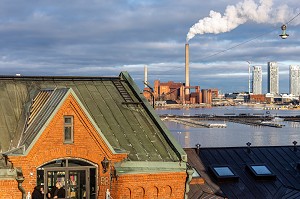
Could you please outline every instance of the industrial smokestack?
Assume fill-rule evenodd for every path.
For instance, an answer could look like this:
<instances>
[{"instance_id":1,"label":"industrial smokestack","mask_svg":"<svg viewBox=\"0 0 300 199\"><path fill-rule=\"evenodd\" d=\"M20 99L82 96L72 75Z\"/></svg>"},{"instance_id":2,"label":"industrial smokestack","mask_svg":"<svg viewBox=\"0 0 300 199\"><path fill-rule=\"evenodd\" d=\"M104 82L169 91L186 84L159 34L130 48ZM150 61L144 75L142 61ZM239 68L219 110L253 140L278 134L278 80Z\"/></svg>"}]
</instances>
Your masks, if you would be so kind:
<instances>
[{"instance_id":1,"label":"industrial smokestack","mask_svg":"<svg viewBox=\"0 0 300 199\"><path fill-rule=\"evenodd\" d=\"M185 45L185 86L188 87L190 86L189 79L189 45L187 42ZM189 94L190 92L189 93L189 88L186 88L185 90L185 94Z\"/></svg>"},{"instance_id":2,"label":"industrial smokestack","mask_svg":"<svg viewBox=\"0 0 300 199\"><path fill-rule=\"evenodd\" d=\"M187 35L186 41L188 42L191 39L197 34L203 34L210 33L217 34L221 33L228 32L247 22L248 21L252 21L260 24L264 23L264 24L268 23L269 24L283 23L287 21L297 14L297 10L294 10L286 5L281 5L277 7L273 7L273 0L260 0L258 4L253 0L243 0L245 1L239 2L235 5L229 5L227 6L223 15L221 13L211 10L208 17L201 19L191 27ZM298 19L291 24L296 25L300 23Z\"/></svg>"},{"instance_id":3,"label":"industrial smokestack","mask_svg":"<svg viewBox=\"0 0 300 199\"><path fill-rule=\"evenodd\" d=\"M146 89L148 83L147 80L148 79L147 76L147 65L144 65L144 81L145 85L144 83Z\"/></svg>"}]
</instances>

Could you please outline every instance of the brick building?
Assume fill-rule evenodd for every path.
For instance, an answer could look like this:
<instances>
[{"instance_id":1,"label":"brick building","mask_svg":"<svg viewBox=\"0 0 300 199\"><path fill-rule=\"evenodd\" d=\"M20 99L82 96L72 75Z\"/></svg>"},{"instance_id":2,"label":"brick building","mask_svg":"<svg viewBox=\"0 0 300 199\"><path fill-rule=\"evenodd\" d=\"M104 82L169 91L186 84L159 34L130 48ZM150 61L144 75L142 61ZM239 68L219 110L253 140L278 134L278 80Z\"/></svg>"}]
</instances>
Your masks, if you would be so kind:
<instances>
[{"instance_id":1,"label":"brick building","mask_svg":"<svg viewBox=\"0 0 300 199\"><path fill-rule=\"evenodd\" d=\"M19 198L32 191L36 185L43 185L45 190L52 189L57 181L63 182L66 198L84 198L88 199L103 198L110 192L112 198L124 199L131 198L185 198L189 189L187 179L187 158L186 154L156 114L127 73L123 72L119 77L26 77L4 76L0 77L1 120L0 147L3 157L7 157L12 165L10 171L21 171L23 180L21 189L14 176L18 176L15 172L10 176L2 177L0 171L0 199ZM0 170L7 169L7 165L0 165Z\"/></svg>"},{"instance_id":2,"label":"brick building","mask_svg":"<svg viewBox=\"0 0 300 199\"><path fill-rule=\"evenodd\" d=\"M209 89L205 89L205 94L205 98L203 98L203 93L204 91L200 92L200 86L190 86L186 87L183 83L177 83L172 81L164 82L160 82L159 80L155 80L154 82L153 95L155 100L170 100L175 101L180 104L192 104L207 103L211 103L212 101L212 97L211 90ZM150 102L151 100L151 96L149 90L150 89L145 88L144 91L144 95ZM193 89L194 90L188 93L190 94L185 94L186 89L192 90ZM217 92L217 88L213 90ZM209 95L206 94L209 92Z\"/></svg>"},{"instance_id":3,"label":"brick building","mask_svg":"<svg viewBox=\"0 0 300 199\"><path fill-rule=\"evenodd\" d=\"M254 94L250 95L250 102L254 102L258 103L267 102L266 96L263 94Z\"/></svg>"}]
</instances>

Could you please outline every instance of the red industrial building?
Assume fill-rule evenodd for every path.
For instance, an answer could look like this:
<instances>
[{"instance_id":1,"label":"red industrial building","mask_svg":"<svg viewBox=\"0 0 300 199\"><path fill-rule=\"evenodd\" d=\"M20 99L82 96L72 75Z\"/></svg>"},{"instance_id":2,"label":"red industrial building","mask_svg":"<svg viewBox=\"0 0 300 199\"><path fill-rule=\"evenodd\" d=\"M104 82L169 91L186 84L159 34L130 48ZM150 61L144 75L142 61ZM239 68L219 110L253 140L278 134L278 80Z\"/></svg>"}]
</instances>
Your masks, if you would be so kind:
<instances>
[{"instance_id":1,"label":"red industrial building","mask_svg":"<svg viewBox=\"0 0 300 199\"><path fill-rule=\"evenodd\" d=\"M160 82L159 80L155 80L154 83L154 87L152 92L150 88L145 88L144 91L144 96L150 101L154 100L152 99L153 97L155 101L164 101L168 100L175 101L179 104L198 104L202 103L211 104L212 102L212 98L218 96L218 89L214 88L215 89L204 89L200 90L200 86L185 86L185 84L171 81L165 82ZM186 90L190 90L188 94L186 94ZM192 88L194 90L191 92Z\"/></svg>"}]
</instances>

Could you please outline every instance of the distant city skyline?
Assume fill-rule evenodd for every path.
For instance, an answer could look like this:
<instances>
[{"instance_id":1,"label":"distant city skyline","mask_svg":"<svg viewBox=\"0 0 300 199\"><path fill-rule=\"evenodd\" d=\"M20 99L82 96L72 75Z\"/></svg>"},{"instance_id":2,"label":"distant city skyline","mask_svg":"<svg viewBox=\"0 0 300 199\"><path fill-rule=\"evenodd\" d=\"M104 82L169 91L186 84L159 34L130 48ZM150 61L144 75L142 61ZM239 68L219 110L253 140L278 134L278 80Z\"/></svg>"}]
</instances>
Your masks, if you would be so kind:
<instances>
[{"instance_id":1,"label":"distant city skyline","mask_svg":"<svg viewBox=\"0 0 300 199\"><path fill-rule=\"evenodd\" d=\"M248 91L248 65L247 61L251 61L251 66L258 65L262 66L263 88L262 92L266 94L267 61L276 61L280 69L279 74L280 93L289 93L289 65L300 65L300 28L299 1L291 0L253 0L199 1L195 0L185 1L158 0L92 1L88 3L77 0L70 1L62 0L58 4L48 0L44 1L25 1L5 0L0 2L1 9L0 16L0 34L1 38L0 53L0 75L12 75L19 74L23 75L96 76L116 76L122 71L128 71L139 87L143 90L144 66L148 66L148 83L153 84L154 80L184 82L185 45L188 40L190 48L190 85L200 85L201 89L212 88L219 88L223 93ZM278 36L282 33L281 27L283 23L287 25L288 39L282 39Z\"/></svg>"}]
</instances>

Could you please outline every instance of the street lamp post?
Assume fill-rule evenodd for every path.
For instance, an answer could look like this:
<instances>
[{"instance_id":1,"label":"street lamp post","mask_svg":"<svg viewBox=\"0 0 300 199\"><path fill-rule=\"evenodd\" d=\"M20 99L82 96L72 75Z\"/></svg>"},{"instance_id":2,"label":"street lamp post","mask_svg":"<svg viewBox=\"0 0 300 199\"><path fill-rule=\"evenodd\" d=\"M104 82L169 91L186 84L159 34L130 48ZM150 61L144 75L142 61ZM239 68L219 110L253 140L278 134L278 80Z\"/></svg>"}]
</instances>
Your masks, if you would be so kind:
<instances>
[{"instance_id":1,"label":"street lamp post","mask_svg":"<svg viewBox=\"0 0 300 199\"><path fill-rule=\"evenodd\" d=\"M250 88L251 86L250 87L251 83L250 76L251 70L250 66L251 62L250 61L246 61L248 62L248 90L249 96L251 91L250 89L252 88Z\"/></svg>"}]
</instances>

